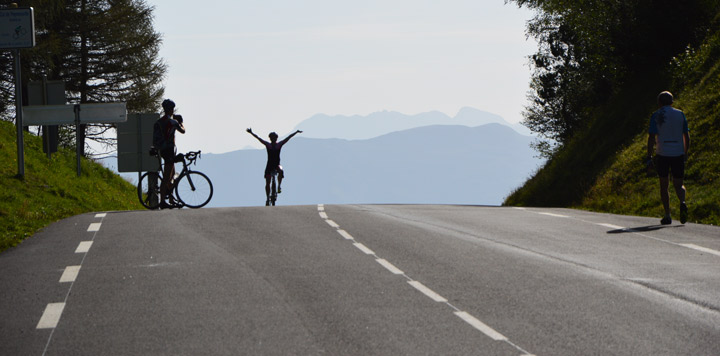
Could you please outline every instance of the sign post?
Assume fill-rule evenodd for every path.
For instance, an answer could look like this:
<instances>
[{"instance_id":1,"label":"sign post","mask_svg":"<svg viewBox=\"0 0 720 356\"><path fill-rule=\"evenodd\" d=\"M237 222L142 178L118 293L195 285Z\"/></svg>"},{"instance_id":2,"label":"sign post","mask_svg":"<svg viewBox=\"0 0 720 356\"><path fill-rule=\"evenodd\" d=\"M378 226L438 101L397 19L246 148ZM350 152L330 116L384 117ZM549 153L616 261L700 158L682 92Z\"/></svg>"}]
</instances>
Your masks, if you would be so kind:
<instances>
[{"instance_id":1,"label":"sign post","mask_svg":"<svg viewBox=\"0 0 720 356\"><path fill-rule=\"evenodd\" d=\"M19 9L21 8L0 9L0 49L14 49L16 105L17 152L18 158L18 177L24 179L24 151L23 128L22 105L22 90L21 71L20 48L30 48L35 46L34 12L32 7Z\"/></svg>"}]
</instances>

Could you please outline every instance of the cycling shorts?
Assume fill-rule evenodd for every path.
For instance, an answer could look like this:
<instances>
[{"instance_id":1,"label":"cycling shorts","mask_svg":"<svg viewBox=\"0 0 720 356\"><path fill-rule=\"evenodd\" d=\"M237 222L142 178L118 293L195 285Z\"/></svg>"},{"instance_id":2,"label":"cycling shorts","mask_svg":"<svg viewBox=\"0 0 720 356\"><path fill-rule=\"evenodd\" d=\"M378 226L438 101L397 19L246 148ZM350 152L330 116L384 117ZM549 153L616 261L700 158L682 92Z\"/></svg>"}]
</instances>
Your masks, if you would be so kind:
<instances>
[{"instance_id":1,"label":"cycling shorts","mask_svg":"<svg viewBox=\"0 0 720 356\"><path fill-rule=\"evenodd\" d=\"M278 174L279 178L284 178L284 174L282 166L278 165L274 166L274 167L271 165L267 165L265 170L264 177L267 179L271 178L273 172L276 171Z\"/></svg>"},{"instance_id":2,"label":"cycling shorts","mask_svg":"<svg viewBox=\"0 0 720 356\"><path fill-rule=\"evenodd\" d=\"M684 155L672 157L657 155L655 161L655 163L658 174L661 177L668 177L672 171L673 178L682 179L684 178L685 162Z\"/></svg>"}]
</instances>

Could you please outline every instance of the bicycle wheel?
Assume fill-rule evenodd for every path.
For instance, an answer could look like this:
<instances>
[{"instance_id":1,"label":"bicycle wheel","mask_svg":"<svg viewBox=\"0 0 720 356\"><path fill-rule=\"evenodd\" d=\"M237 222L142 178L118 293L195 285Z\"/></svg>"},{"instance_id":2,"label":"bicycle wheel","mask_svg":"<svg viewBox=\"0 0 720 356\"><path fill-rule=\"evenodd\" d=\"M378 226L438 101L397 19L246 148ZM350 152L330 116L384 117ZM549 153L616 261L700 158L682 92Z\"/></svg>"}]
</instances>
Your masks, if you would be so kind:
<instances>
[{"instance_id":1,"label":"bicycle wheel","mask_svg":"<svg viewBox=\"0 0 720 356\"><path fill-rule=\"evenodd\" d=\"M157 172L146 172L141 177L137 187L138 197L142 205L148 209L154 210L158 208L161 200L160 193L160 186L162 179L161 174ZM152 182L152 177L156 177L155 182Z\"/></svg>"},{"instance_id":2,"label":"bicycle wheel","mask_svg":"<svg viewBox=\"0 0 720 356\"><path fill-rule=\"evenodd\" d=\"M204 206L211 200L213 193L213 187L209 178L203 173L196 171L191 171L181 175L176 181L175 188L176 197L186 206L190 208L199 208Z\"/></svg>"}]
</instances>

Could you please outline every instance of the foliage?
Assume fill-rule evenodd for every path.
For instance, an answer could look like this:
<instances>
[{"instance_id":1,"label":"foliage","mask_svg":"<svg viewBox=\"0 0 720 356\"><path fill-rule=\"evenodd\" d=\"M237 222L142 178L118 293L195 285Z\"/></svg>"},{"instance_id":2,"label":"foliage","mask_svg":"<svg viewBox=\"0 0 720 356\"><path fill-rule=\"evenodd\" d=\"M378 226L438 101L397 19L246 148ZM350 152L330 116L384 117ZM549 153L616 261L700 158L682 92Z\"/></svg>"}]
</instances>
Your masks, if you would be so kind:
<instances>
[{"instance_id":1,"label":"foliage","mask_svg":"<svg viewBox=\"0 0 720 356\"><path fill-rule=\"evenodd\" d=\"M153 30L153 9L143 0L26 0L18 2L21 7L32 6L35 11L36 39L37 47L21 51L23 83L40 80L45 73L50 80L61 80L65 82L68 101L76 103L126 102L129 112L155 112L164 92L162 81L167 71L166 64L157 56L161 42L160 35ZM4 61L0 68L0 99L13 98L11 102L2 100L4 106L0 108L0 115L7 120L14 111L14 83L3 81L8 75L9 66ZM97 141L106 142L102 135L108 129L108 125L91 125L88 129L82 128L81 137L85 134ZM63 131L67 135L75 134L67 128ZM11 70L8 77L14 77Z\"/></svg>"},{"instance_id":2,"label":"foliage","mask_svg":"<svg viewBox=\"0 0 720 356\"><path fill-rule=\"evenodd\" d=\"M673 61L674 81L681 90L675 105L686 113L691 131L691 146L685 180L690 219L694 221L718 225L720 220L720 133L717 129L720 125L720 52L720 25L716 28L700 46L690 48ZM662 216L663 212L659 195L657 178L646 178L639 158L646 154L647 134L639 134L628 148L619 153L616 160L604 174L599 177L596 183L582 203L583 208L626 214ZM677 199L671 189L671 206L677 213Z\"/></svg>"},{"instance_id":3,"label":"foliage","mask_svg":"<svg viewBox=\"0 0 720 356\"><path fill-rule=\"evenodd\" d=\"M16 178L17 168L16 129L12 123L0 121L0 251L16 245L42 228L55 221L78 214L95 211L126 210L141 209L136 193L135 187L112 172L98 164L84 158L81 165L82 175L77 178L76 169L76 158L73 150L62 149L49 160L42 151L42 143L41 138L25 133L25 180Z\"/></svg>"}]
</instances>

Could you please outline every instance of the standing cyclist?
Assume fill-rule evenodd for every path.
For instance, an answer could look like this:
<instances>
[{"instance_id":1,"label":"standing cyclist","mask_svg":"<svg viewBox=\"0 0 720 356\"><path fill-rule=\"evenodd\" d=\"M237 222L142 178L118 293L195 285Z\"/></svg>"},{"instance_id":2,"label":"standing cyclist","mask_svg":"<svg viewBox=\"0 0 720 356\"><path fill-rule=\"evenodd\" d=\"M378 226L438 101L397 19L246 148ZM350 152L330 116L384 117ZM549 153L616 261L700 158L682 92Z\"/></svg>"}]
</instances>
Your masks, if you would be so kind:
<instances>
[{"instance_id":1,"label":"standing cyclist","mask_svg":"<svg viewBox=\"0 0 720 356\"><path fill-rule=\"evenodd\" d=\"M161 197L161 201L160 208L163 209L176 207L177 204L172 197L172 183L175 173L174 161L176 152L175 139L175 132L178 131L184 134L185 130L183 123L183 119L181 115L174 115L175 104L171 99L167 99L162 102L164 115L155 122L153 130L153 145L158 151L163 160L163 177L160 189ZM169 198L171 202L165 202Z\"/></svg>"},{"instance_id":2,"label":"standing cyclist","mask_svg":"<svg viewBox=\"0 0 720 356\"><path fill-rule=\"evenodd\" d=\"M247 131L249 133L262 143L266 148L268 157L264 175L266 182L265 188L266 194L266 206L270 206L270 185L272 174L274 171L278 173L278 187L277 194L281 193L281 184L284 177L284 173L281 165L280 164L280 153L283 146L294 136L302 131L298 130L290 135L282 141L277 142L278 136L274 131L269 134L270 142L265 141L252 132L252 128L248 128Z\"/></svg>"},{"instance_id":3,"label":"standing cyclist","mask_svg":"<svg viewBox=\"0 0 720 356\"><path fill-rule=\"evenodd\" d=\"M688 211L685 200L686 196L686 189L683 184L685 164L690 144L690 138L687 120L683 112L672 107L673 97L669 91L660 92L657 100L660 107L651 117L647 147L647 164L651 163L655 144L657 143L655 163L659 177L661 198L665 212L665 216L660 223L664 225L672 224L669 202L669 175L671 171L674 189L680 202L680 220L683 224L687 221Z\"/></svg>"}]
</instances>

